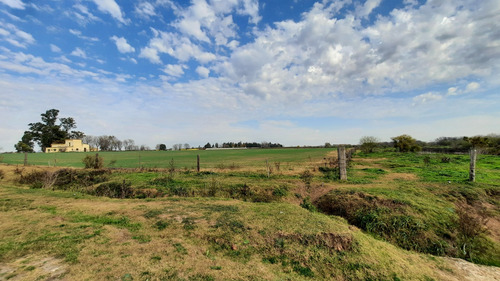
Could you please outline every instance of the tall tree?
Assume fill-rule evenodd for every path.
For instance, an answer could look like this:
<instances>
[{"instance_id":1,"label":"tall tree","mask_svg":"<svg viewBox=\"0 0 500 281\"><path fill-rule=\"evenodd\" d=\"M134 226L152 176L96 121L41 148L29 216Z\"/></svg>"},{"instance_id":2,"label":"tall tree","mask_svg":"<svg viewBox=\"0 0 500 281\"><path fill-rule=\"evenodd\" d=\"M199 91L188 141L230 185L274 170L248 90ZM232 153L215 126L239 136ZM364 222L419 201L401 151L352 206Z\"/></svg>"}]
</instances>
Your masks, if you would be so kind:
<instances>
[{"instance_id":1,"label":"tall tree","mask_svg":"<svg viewBox=\"0 0 500 281\"><path fill-rule=\"evenodd\" d=\"M33 150L35 143L38 144L43 151L53 143L59 141L63 141L69 138L82 138L85 133L78 131L72 131L72 129L76 128L76 122L72 117L64 118L58 118L59 111L56 109L51 109L41 114L42 122L30 123L28 124L29 130L25 132L21 140L14 146L18 152L24 151ZM59 119L59 124L57 124L58 119Z\"/></svg>"}]
</instances>

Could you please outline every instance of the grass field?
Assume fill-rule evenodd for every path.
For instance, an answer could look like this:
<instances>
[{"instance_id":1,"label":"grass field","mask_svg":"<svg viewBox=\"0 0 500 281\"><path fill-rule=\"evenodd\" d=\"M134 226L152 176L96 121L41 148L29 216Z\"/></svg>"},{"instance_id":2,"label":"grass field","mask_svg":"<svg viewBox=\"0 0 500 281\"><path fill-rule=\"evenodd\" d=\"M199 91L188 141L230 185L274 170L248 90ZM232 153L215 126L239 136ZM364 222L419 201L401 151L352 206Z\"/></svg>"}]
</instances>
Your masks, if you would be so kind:
<instances>
[{"instance_id":1,"label":"grass field","mask_svg":"<svg viewBox=\"0 0 500 281\"><path fill-rule=\"evenodd\" d=\"M266 167L266 160L271 164L278 162L292 167L306 165L320 161L329 153L335 151L335 149L301 148L287 148L285 149L258 149L236 150L198 150L176 151L133 151L111 152L99 152L99 156L103 157L105 162L105 166L109 166L123 168L137 168L141 167L152 168L168 168L172 159L178 168L188 168L192 169L196 168L197 162L197 155L200 155L200 165L202 169L207 169L224 166L251 167ZM84 167L82 160L87 154L95 155L95 153L32 153L27 155L29 165L55 166L66 167ZM13 153L11 154L1 154L0 159L3 158L1 162L9 164L20 165L24 164L24 154Z\"/></svg>"},{"instance_id":2,"label":"grass field","mask_svg":"<svg viewBox=\"0 0 500 281\"><path fill-rule=\"evenodd\" d=\"M329 166L325 158L336 157L335 149L271 149L265 150L135 152L100 153L107 164L116 159L113 166L135 169L87 170L62 167L81 167L82 153L28 154L30 164L47 162L56 157L57 167L22 166L23 155L5 154L0 169L0 280L388 280L500 280L500 157L481 155L477 161L477 183L468 183L468 155L414 154L383 152L355 155L348 170L348 181L338 181L334 167ZM197 174L195 167L198 153L202 160L202 171ZM462 260L494 266L488 267L470 264Z\"/></svg>"}]
</instances>

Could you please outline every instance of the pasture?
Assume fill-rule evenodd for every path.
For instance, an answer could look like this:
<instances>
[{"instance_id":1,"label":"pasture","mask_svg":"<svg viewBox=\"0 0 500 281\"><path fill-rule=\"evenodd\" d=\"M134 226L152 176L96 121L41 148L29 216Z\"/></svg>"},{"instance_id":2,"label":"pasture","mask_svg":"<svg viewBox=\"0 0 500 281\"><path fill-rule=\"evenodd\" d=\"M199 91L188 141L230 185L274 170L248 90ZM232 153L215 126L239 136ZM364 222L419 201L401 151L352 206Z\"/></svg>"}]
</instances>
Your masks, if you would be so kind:
<instances>
[{"instance_id":1,"label":"pasture","mask_svg":"<svg viewBox=\"0 0 500 281\"><path fill-rule=\"evenodd\" d=\"M317 148L284 148L282 149L256 149L234 150L194 150L172 151L140 151L98 152L100 156L104 158L106 168L110 166L118 168L168 168L172 159L177 167L188 168L196 168L197 162L197 155L200 155L200 165L202 169L207 169L226 166L234 166L247 168L266 167L266 160L271 164L277 162L293 167L307 165L321 161L337 149ZM77 168L84 167L82 160L86 155L95 155L95 153L84 153L68 152L66 153L31 153L27 155L29 165L68 167L73 167ZM24 154L20 153L1 154L4 163L15 165L22 165L24 162Z\"/></svg>"}]
</instances>

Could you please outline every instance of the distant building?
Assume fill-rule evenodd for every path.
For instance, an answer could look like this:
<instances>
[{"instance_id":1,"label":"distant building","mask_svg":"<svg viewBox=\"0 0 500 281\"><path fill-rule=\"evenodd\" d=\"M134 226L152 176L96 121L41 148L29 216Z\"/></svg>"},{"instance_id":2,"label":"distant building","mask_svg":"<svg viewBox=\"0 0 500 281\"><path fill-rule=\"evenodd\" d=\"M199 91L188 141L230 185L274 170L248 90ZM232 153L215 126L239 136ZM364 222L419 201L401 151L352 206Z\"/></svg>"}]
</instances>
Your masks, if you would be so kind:
<instances>
[{"instance_id":1,"label":"distant building","mask_svg":"<svg viewBox=\"0 0 500 281\"><path fill-rule=\"evenodd\" d=\"M83 144L81 139L67 139L63 142L65 143L60 142L54 143L51 144L51 147L47 147L45 151L46 153L65 152L86 152L95 151L98 149L92 148L87 144Z\"/></svg>"}]
</instances>

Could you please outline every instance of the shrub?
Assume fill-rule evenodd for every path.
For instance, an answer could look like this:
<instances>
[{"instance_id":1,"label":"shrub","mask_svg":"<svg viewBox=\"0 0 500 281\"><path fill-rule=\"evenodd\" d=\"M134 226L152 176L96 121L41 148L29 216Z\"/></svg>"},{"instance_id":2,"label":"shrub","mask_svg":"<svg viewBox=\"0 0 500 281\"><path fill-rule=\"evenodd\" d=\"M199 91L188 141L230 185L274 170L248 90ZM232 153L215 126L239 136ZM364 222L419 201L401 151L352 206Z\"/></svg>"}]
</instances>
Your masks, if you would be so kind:
<instances>
[{"instance_id":1,"label":"shrub","mask_svg":"<svg viewBox=\"0 0 500 281\"><path fill-rule=\"evenodd\" d=\"M277 187L273 190L272 195L276 197L284 197L288 195L289 186L283 185L278 187Z\"/></svg>"},{"instance_id":2,"label":"shrub","mask_svg":"<svg viewBox=\"0 0 500 281\"><path fill-rule=\"evenodd\" d=\"M306 209L312 212L315 212L316 210L316 208L311 201L309 196L305 198L304 198L302 203L300 205L301 207Z\"/></svg>"},{"instance_id":3,"label":"shrub","mask_svg":"<svg viewBox=\"0 0 500 281\"><path fill-rule=\"evenodd\" d=\"M456 206L457 220L458 244L460 251L460 256L470 261L474 261L478 255L485 250L484 235L487 231L486 224L488 220L486 214L483 210L476 212L473 208L464 204L460 204Z\"/></svg>"},{"instance_id":4,"label":"shrub","mask_svg":"<svg viewBox=\"0 0 500 281\"><path fill-rule=\"evenodd\" d=\"M0 180L2 180L5 176L5 172L2 170L0 170Z\"/></svg>"},{"instance_id":5,"label":"shrub","mask_svg":"<svg viewBox=\"0 0 500 281\"><path fill-rule=\"evenodd\" d=\"M86 169L103 169L104 159L97 154L94 156L90 155L86 155L82 160L82 161L84 164Z\"/></svg>"},{"instance_id":6,"label":"shrub","mask_svg":"<svg viewBox=\"0 0 500 281\"><path fill-rule=\"evenodd\" d=\"M394 146L399 152L417 152L421 150L421 147L418 145L416 140L412 137L408 135L401 135L396 137L390 138L393 140Z\"/></svg>"},{"instance_id":7,"label":"shrub","mask_svg":"<svg viewBox=\"0 0 500 281\"><path fill-rule=\"evenodd\" d=\"M309 170L305 170L300 176L300 178L305 184L309 186L313 178L313 175L311 171Z\"/></svg>"},{"instance_id":8,"label":"shrub","mask_svg":"<svg viewBox=\"0 0 500 281\"><path fill-rule=\"evenodd\" d=\"M379 139L373 136L363 136L360 140L360 149L365 153L372 153L376 147L377 147L379 142L380 142Z\"/></svg>"},{"instance_id":9,"label":"shrub","mask_svg":"<svg viewBox=\"0 0 500 281\"><path fill-rule=\"evenodd\" d=\"M112 198L132 198L134 195L134 191L129 182L123 181L122 183L114 182L104 183L100 185L94 190L94 194L98 196L104 196Z\"/></svg>"}]
</instances>

